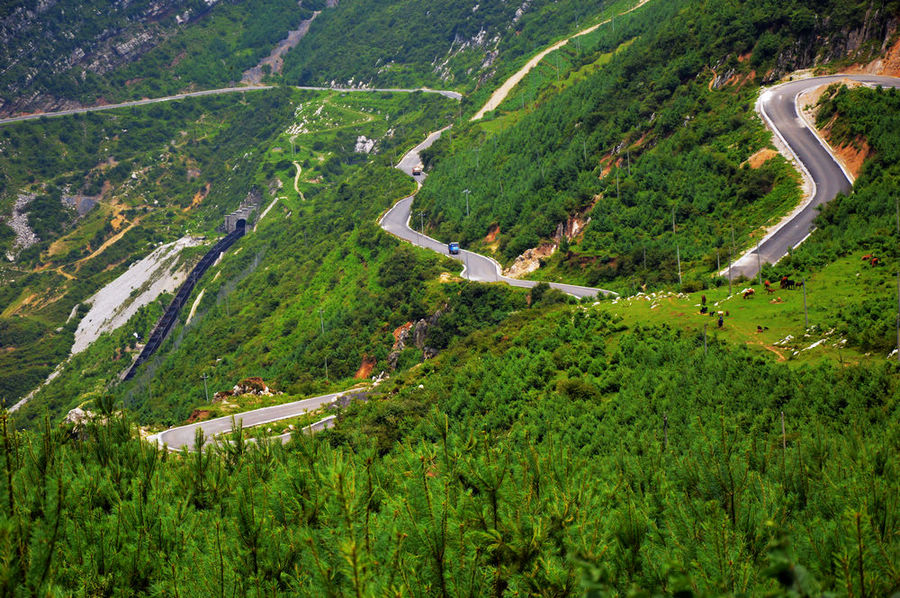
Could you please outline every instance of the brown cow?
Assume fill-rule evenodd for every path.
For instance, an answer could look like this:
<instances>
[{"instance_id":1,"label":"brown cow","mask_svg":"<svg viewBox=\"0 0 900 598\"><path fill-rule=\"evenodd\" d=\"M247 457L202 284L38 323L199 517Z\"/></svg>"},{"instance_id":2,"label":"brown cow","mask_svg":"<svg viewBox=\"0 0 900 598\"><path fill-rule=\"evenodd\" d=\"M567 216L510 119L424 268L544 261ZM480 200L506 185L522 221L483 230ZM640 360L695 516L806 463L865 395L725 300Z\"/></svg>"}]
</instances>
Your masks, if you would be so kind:
<instances>
[{"instance_id":1,"label":"brown cow","mask_svg":"<svg viewBox=\"0 0 900 598\"><path fill-rule=\"evenodd\" d=\"M755 293L754 289L750 288L749 288L742 290L742 295L744 299L747 299L752 297L756 294Z\"/></svg>"}]
</instances>

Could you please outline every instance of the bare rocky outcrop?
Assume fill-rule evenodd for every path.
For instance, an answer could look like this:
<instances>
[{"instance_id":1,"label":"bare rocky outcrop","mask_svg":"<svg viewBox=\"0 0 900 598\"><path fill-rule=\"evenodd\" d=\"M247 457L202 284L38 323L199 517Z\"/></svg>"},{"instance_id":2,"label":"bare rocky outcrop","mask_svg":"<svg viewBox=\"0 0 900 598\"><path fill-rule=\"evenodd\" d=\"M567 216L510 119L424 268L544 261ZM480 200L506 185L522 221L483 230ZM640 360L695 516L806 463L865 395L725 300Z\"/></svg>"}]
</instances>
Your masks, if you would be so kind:
<instances>
[{"instance_id":1,"label":"bare rocky outcrop","mask_svg":"<svg viewBox=\"0 0 900 598\"><path fill-rule=\"evenodd\" d=\"M42 0L35 4L21 3L0 21L0 116L78 108L82 106L79 102L63 97L34 82L52 76L78 76L82 73L102 75L136 60L176 33L179 27L203 16L219 0L205 0L201 4L181 0L154 0L144 3L135 3L130 0L111 0L104 8L103 28L98 31L89 28L96 25L85 12L91 9L51 0ZM66 27L56 25L65 21Z\"/></svg>"},{"instance_id":2,"label":"bare rocky outcrop","mask_svg":"<svg viewBox=\"0 0 900 598\"><path fill-rule=\"evenodd\" d=\"M242 78L242 83L253 85L260 85L267 67L270 74L281 74L283 65L283 58L286 53L297 45L308 32L315 18L319 15L321 11L315 11L310 19L301 21L297 29L289 32L286 38L278 43L268 56L262 59L259 64L245 71ZM297 4L302 4L302 1Z\"/></svg>"},{"instance_id":3,"label":"bare rocky outcrop","mask_svg":"<svg viewBox=\"0 0 900 598\"><path fill-rule=\"evenodd\" d=\"M9 261L14 261L19 252L39 242L40 240L29 226L26 210L27 205L37 197L33 194L19 194L13 208L11 217L7 220L7 224L12 228L16 236L11 251L7 252L6 256Z\"/></svg>"},{"instance_id":4,"label":"bare rocky outcrop","mask_svg":"<svg viewBox=\"0 0 900 598\"><path fill-rule=\"evenodd\" d=\"M400 355L408 346L414 346L422 351L426 360L438 355L438 350L425 345L429 328L435 325L444 312L446 305L430 316L414 322L407 322L396 329L393 333L395 341L388 356L388 363L391 370L395 370Z\"/></svg>"},{"instance_id":5,"label":"bare rocky outcrop","mask_svg":"<svg viewBox=\"0 0 900 598\"><path fill-rule=\"evenodd\" d=\"M575 240L584 230L591 218L586 214L593 206L589 207L575 215L571 216L565 221L558 224L551 241L545 242L534 248L529 249L517 256L512 265L503 271L503 275L512 278L521 278L539 269L543 261L553 255L558 249L563 238L569 241Z\"/></svg>"},{"instance_id":6,"label":"bare rocky outcrop","mask_svg":"<svg viewBox=\"0 0 900 598\"><path fill-rule=\"evenodd\" d=\"M248 377L237 383L232 389L215 393L213 399L214 403L221 402L231 397L250 396L273 396L277 394L283 394L269 388L262 378L258 377Z\"/></svg>"},{"instance_id":7,"label":"bare rocky outcrop","mask_svg":"<svg viewBox=\"0 0 900 598\"><path fill-rule=\"evenodd\" d=\"M78 325L72 350L72 355L83 351L103 333L112 331L125 324L137 311L140 307L149 304L164 292L174 292L186 278L192 264L183 263L179 256L185 248L199 245L203 240L199 238L185 237L175 242L160 246L143 259L135 263L125 272L87 300L91 308Z\"/></svg>"}]
</instances>

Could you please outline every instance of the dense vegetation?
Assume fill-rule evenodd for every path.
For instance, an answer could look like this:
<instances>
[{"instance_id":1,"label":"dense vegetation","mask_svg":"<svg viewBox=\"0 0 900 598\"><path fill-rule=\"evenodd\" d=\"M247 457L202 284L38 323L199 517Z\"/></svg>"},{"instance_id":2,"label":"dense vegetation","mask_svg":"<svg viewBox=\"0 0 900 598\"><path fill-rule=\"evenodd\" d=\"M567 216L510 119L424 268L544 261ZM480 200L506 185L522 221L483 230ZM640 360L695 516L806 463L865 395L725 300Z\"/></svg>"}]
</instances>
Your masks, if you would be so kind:
<instances>
[{"instance_id":1,"label":"dense vegetation","mask_svg":"<svg viewBox=\"0 0 900 598\"><path fill-rule=\"evenodd\" d=\"M872 151L849 196L840 196L826 206L816 221L817 231L808 241L796 249L784 262L783 267L807 272L820 270L836 260L850 256L864 267L869 267L868 262L859 262L862 255L872 255L879 259L880 284L861 297L849 297L840 319L851 324L846 325L852 342L868 350L889 351L897 346L895 331L899 290L897 276L900 269L900 210L896 201L900 193L900 90L835 87L823 96L817 118L821 126L831 125L831 140L837 144L868 143Z\"/></svg>"},{"instance_id":2,"label":"dense vegetation","mask_svg":"<svg viewBox=\"0 0 900 598\"><path fill-rule=\"evenodd\" d=\"M419 319L458 299L456 285L438 285L434 281L440 271L438 257L423 252L423 257L401 248L375 225L379 213L414 187L410 178L390 167L394 153L415 143L456 107L455 101L425 93L349 97L328 93L296 92L283 111L258 113L278 132L252 160L241 158L244 190L254 184L266 190L265 202L279 201L254 234L246 236L199 284L189 306L202 291L204 295L189 328L176 327L156 360L149 362L134 380L115 389L148 422L176 423L185 419L203 395L201 375L209 374L209 388L225 390L250 372L289 394L311 394L352 378L365 356L376 359L379 370L388 368L386 357L393 344L392 330L407 321ZM46 409L57 415L105 392L134 351L133 332L146 338L155 319L142 312L130 323L72 359L62 375L42 390L34 403L16 414L20 423L31 421ZM295 158L307 164L303 174L304 199L293 191L295 171L287 157L293 139ZM354 142L361 134L377 140L378 153L368 155L355 152ZM402 357L407 365L422 360L421 347ZM291 112L304 131L293 133ZM525 303L521 295L503 314ZM494 323L497 317L489 313L483 317ZM159 316L158 305L149 312Z\"/></svg>"},{"instance_id":3,"label":"dense vegetation","mask_svg":"<svg viewBox=\"0 0 900 598\"><path fill-rule=\"evenodd\" d=\"M294 84L328 84L333 81L344 84L352 81L357 84L412 86L428 85L444 88L463 88L470 91L492 77L496 81L513 66L561 34L570 32L574 25L585 22L608 4L602 0L583 0L579 2L556 2L537 0L523 3L500 0L472 1L466 6L458 2L436 2L425 0L358 0L339 4L337 8L321 15L308 35L285 60L284 81ZM628 5L618 1L616 7Z\"/></svg>"},{"instance_id":4,"label":"dense vegetation","mask_svg":"<svg viewBox=\"0 0 900 598\"><path fill-rule=\"evenodd\" d=\"M898 462L890 443L897 431L897 377L884 369L789 369L712 342L707 356L698 340L660 328L623 332L614 318L592 309L566 307L525 313L501 328L484 330L393 387L390 396L351 408L335 431L313 439L296 438L290 446L250 445L237 433L216 452L168 455L133 438L134 428L114 415L108 425L90 425L77 440L52 427L40 435L5 432L1 484L4 559L0 580L5 593L53 589L68 594L290 595L295 593L377 595L389 594L498 596L516 594L592 595L659 594L889 595L896 590ZM115 405L101 400L99 407L108 413Z\"/></svg>"},{"instance_id":5,"label":"dense vegetation","mask_svg":"<svg viewBox=\"0 0 900 598\"><path fill-rule=\"evenodd\" d=\"M706 276L716 268L716 251L727 264L733 228L739 249L747 244L750 234L798 201L794 175L779 157L754 170L744 163L755 151L766 146L768 137L751 108L759 83L802 64L805 58L786 49L815 47L813 37L860 24L848 14L806 29L795 25L810 9L809 2L702 2L651 3L578 43L569 44L561 57L549 56L543 69L521 83L519 92L493 115L495 120L454 132L453 143L438 144L429 158L435 169L416 204L428 214L433 232L440 238L459 237L464 243L477 246L493 227L499 227L497 256L507 262L524 250L552 237L561 223L576 215L592 219L581 236L551 263L558 273L593 284L631 277L640 282L677 282L676 243L685 269ZM465 189L469 190L470 213L467 218ZM568 76L565 66L578 71L578 76ZM723 75L717 89L710 81ZM880 35L882 21L871 29Z\"/></svg>"},{"instance_id":6,"label":"dense vegetation","mask_svg":"<svg viewBox=\"0 0 900 598\"><path fill-rule=\"evenodd\" d=\"M454 102L433 95L306 93L282 90L233 98L27 125L5 137L22 155L1 154L8 203L22 187L37 193L30 214L44 236L81 230L65 253L51 252L46 240L0 288L0 309L30 315L0 318L0 361L0 375L51 365L72 336L67 310L149 243L209 229L252 188L262 194L268 215L205 275L188 303L198 308L189 324L185 313L162 348L131 383L114 382L136 349L134 332L145 338L169 297L163 296L69 362L13 420L0 408L0 595L650 596L655 595L887 596L900 592L900 403L900 367L879 357L891 347L895 270L900 258L899 92L831 89L818 112L837 143L869 143L874 151L851 195L837 198L819 217L817 232L774 271L818 276L812 303L834 288L828 309L813 304L811 326L800 328L800 296L747 301L714 289L710 303L735 315L716 333L697 312L697 297L672 293L578 303L541 285L531 291L459 281L456 262L401 244L376 227L377 216L415 184L392 166L403 151L459 113ZM861 24L855 1L764 2L672 0L602 28L544 64L487 122L455 130L425 156L433 172L416 204L427 209L433 231L477 246L493 224L500 228L496 252L505 259L551 235L572 213L593 218L584 234L550 261L551 272L588 280L673 282L676 241L690 277L706 276L734 230L740 240L796 198L796 182L780 157L751 168L742 164L766 139L748 107L760 79L815 56L810 38ZM171 453L138 439L147 428L182 423L206 395L259 375L286 400L349 387L382 370L391 372L366 398L339 411L336 427L312 438L297 434L286 447L263 439L269 432L237 431L206 451ZM71 261L112 234L99 216L90 229L58 206L66 186L91 194L118 185L126 218L144 218L137 246L121 241L83 266ZM76 404L92 408L100 417L77 427L51 424ZM839 360L810 365L795 357L827 339ZM425 319L422 341L394 354L399 329ZM355 10L419 4L365 2L340 5L366 23L385 18ZM858 364L840 357L841 338L879 356ZM779 327L801 338L797 350L772 347ZM862 252L877 254L884 266L857 275ZM510 9L497 3L477 8L495 17ZM62 287L65 298L28 307L32 297L55 298ZM194 203L209 181L213 200ZM147 126L142 113L161 118L157 130ZM817 21L812 7L832 17Z\"/></svg>"},{"instance_id":7,"label":"dense vegetation","mask_svg":"<svg viewBox=\"0 0 900 598\"><path fill-rule=\"evenodd\" d=\"M44 331L40 336L5 334L0 342L0 392L7 405L34 388L67 356L79 318L69 318L74 308L122 272L137 258L145 256L155 244L176 239L189 231L207 234L219 226L223 215L238 205L255 182L257 170L252 158L268 148L268 142L292 113L290 93L283 90L250 93L242 101L215 97L123 110L20 123L0 128L0 205L9 211L17 193L31 191L39 196L26 207L29 222L41 241L17 255L15 262L0 266L0 323L12 331L24 327ZM61 196L89 196L100 204L83 217L61 203ZM13 237L4 238L2 251L12 250Z\"/></svg>"},{"instance_id":8,"label":"dense vegetation","mask_svg":"<svg viewBox=\"0 0 900 598\"><path fill-rule=\"evenodd\" d=\"M9 110L17 98L36 96L50 101L75 100L86 105L102 99L110 101L167 95L184 89L225 87L241 80L243 71L255 65L302 20L311 18L313 10L324 8L325 0L304 0L302 7L294 0L267 0L250 2L232 0L211 3L195 0L169 2L162 5L144 0L128 2L65 0L41 8L25 30L9 33L11 41L0 53L0 63L11 65L0 74L1 109ZM140 40L136 49L122 50L136 39ZM74 60L80 53L88 55L85 61ZM22 2L25 8L33 10L32 2ZM45 43L33 44L40 37Z\"/></svg>"}]
</instances>

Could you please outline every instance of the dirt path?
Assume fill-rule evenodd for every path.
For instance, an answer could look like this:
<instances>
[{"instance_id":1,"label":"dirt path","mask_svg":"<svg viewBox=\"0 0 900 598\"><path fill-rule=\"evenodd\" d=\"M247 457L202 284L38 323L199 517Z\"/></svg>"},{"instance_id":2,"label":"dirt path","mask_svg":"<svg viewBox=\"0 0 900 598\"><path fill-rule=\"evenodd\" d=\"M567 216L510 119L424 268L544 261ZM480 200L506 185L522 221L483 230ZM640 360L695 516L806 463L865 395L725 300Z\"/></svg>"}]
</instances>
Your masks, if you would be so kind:
<instances>
[{"instance_id":1,"label":"dirt path","mask_svg":"<svg viewBox=\"0 0 900 598\"><path fill-rule=\"evenodd\" d=\"M196 313L197 309L205 294L205 288L200 291L200 292L193 303L190 311L185 323L185 328L189 324Z\"/></svg>"},{"instance_id":2,"label":"dirt path","mask_svg":"<svg viewBox=\"0 0 900 598\"><path fill-rule=\"evenodd\" d=\"M301 191L298 189L299 178L302 172L302 168L298 162L294 161L293 164L296 168L296 173L294 179L294 189L298 194L301 200L305 201L305 198Z\"/></svg>"},{"instance_id":3,"label":"dirt path","mask_svg":"<svg viewBox=\"0 0 900 598\"><path fill-rule=\"evenodd\" d=\"M137 219L108 239L98 247L99 248L87 256L79 259L72 264L76 267L76 272L79 270L82 264L96 257L102 253L112 245L120 240L126 233L137 225L140 219Z\"/></svg>"},{"instance_id":4,"label":"dirt path","mask_svg":"<svg viewBox=\"0 0 900 598\"><path fill-rule=\"evenodd\" d=\"M469 121L479 121L486 113L495 109L501 104L520 81L550 53L566 45L571 40L588 34L596 30L603 25L612 21L612 17L576 33L569 37L543 50L527 62L522 68L507 79L491 96L485 104ZM646 4L650 0L639 0L638 4L627 10L622 12L619 16L630 13Z\"/></svg>"},{"instance_id":5,"label":"dirt path","mask_svg":"<svg viewBox=\"0 0 900 598\"><path fill-rule=\"evenodd\" d=\"M312 23L321 11L315 11L310 19L306 20L300 22L298 29L288 32L287 37L279 42L268 56L262 59L259 64L243 72L242 83L252 85L258 85L262 82L263 74L263 65L269 65L271 74L280 74L283 66L283 56L290 50L297 45L308 32Z\"/></svg>"},{"instance_id":6,"label":"dirt path","mask_svg":"<svg viewBox=\"0 0 900 598\"><path fill-rule=\"evenodd\" d=\"M260 215L257 219L253 230L255 233L260 223L263 219L268 213L275 205L278 201L279 198L276 197L266 208ZM296 185L296 179L295 181L295 187Z\"/></svg>"}]
</instances>

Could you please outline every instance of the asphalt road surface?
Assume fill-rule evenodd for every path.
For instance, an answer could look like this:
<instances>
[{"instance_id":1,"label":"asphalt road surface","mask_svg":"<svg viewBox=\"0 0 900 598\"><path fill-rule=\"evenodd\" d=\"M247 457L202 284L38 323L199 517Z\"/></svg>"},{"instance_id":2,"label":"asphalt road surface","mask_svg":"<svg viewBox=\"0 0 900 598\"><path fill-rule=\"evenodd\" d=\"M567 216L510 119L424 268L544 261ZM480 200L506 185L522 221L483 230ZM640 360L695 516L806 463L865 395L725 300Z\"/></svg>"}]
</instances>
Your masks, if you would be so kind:
<instances>
[{"instance_id":1,"label":"asphalt road surface","mask_svg":"<svg viewBox=\"0 0 900 598\"><path fill-rule=\"evenodd\" d=\"M233 87L184 93L163 97L137 100L114 104L91 106L54 112L38 113L5 118L0 119L0 125L23 121L38 119L43 117L50 118L89 112L101 111L173 101L194 97L247 92L272 89L272 86L259 85L253 86ZM412 89L386 88L369 89L365 88L316 87L308 86L299 86L295 89L322 91L359 92L411 93L417 92L432 93L460 101L463 96L458 92L425 88Z\"/></svg>"},{"instance_id":2,"label":"asphalt road surface","mask_svg":"<svg viewBox=\"0 0 900 598\"><path fill-rule=\"evenodd\" d=\"M461 275L468 280L484 282L502 282L509 285L524 288L531 288L537 285L537 281L521 280L503 276L500 264L491 258L463 249L458 255L449 255L448 244L436 240L410 228L409 223L414 196L409 196L396 203L382 218L379 224L386 231L417 246L423 247L460 261L464 266ZM446 128L429 135L425 140L407 153L397 165L398 169L411 176L413 167L421 162L419 152L433 144ZM599 293L606 295L618 295L614 291L559 283L547 283L552 287L579 298L590 296L595 296ZM427 174L423 173L414 177L421 186Z\"/></svg>"},{"instance_id":3,"label":"asphalt road surface","mask_svg":"<svg viewBox=\"0 0 900 598\"><path fill-rule=\"evenodd\" d=\"M865 84L889 87L900 87L900 78L869 75L835 75L794 81L775 86L763 92L758 102L758 109L766 123L788 148L796 160L808 174L815 186L808 202L768 234L760 243L759 255L755 247L732 264L732 276L737 277L741 275L751 278L758 274L758 264L776 263L809 236L813 227L813 222L818 213L818 207L836 197L838 193L846 193L852 189L852 182L840 164L798 113L797 97L807 90L844 79L851 79ZM727 269L721 272L727 275Z\"/></svg>"},{"instance_id":4,"label":"asphalt road surface","mask_svg":"<svg viewBox=\"0 0 900 598\"><path fill-rule=\"evenodd\" d=\"M335 401L343 392L324 395L290 403L262 408L230 416L208 420L170 429L149 437L148 441L158 440L161 445L167 445L170 450L180 450L185 447L193 448L197 429L202 428L208 443L214 435L232 431L232 420L246 428L262 425L272 422L299 416ZM333 416L322 420L305 429L312 432L332 426ZM290 435L284 435L279 438L284 443Z\"/></svg>"}]
</instances>

